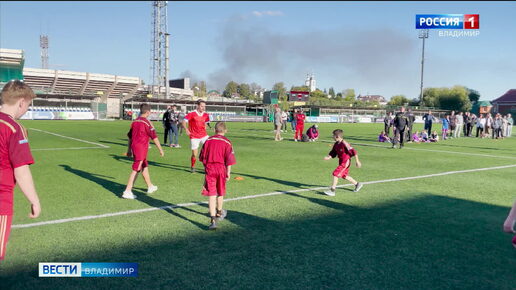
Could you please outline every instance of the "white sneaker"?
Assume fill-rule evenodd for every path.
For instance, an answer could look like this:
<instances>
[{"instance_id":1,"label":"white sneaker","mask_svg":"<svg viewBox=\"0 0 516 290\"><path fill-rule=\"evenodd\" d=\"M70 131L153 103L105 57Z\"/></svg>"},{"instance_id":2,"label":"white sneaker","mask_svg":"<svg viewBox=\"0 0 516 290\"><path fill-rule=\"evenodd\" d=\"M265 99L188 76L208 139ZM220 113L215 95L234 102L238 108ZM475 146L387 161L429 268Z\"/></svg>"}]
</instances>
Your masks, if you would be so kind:
<instances>
[{"instance_id":1,"label":"white sneaker","mask_svg":"<svg viewBox=\"0 0 516 290\"><path fill-rule=\"evenodd\" d=\"M135 199L138 197L131 192L133 191L124 191L122 197L122 198L127 199Z\"/></svg>"},{"instance_id":2,"label":"white sneaker","mask_svg":"<svg viewBox=\"0 0 516 290\"><path fill-rule=\"evenodd\" d=\"M154 193L154 192L158 190L158 187L154 185L152 185L152 186L148 188L147 193L148 194Z\"/></svg>"},{"instance_id":3,"label":"white sneaker","mask_svg":"<svg viewBox=\"0 0 516 290\"><path fill-rule=\"evenodd\" d=\"M324 192L326 195L331 196L335 196L335 190L333 190L330 188L329 190Z\"/></svg>"}]
</instances>

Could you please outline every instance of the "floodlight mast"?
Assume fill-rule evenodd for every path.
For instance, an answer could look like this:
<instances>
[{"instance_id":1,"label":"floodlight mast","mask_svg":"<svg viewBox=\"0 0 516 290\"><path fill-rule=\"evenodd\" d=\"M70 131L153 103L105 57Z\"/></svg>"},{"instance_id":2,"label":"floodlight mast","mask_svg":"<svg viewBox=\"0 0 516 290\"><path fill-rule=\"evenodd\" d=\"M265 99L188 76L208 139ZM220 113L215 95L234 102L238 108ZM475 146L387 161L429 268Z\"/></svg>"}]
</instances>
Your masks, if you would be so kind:
<instances>
[{"instance_id":1,"label":"floodlight mast","mask_svg":"<svg viewBox=\"0 0 516 290\"><path fill-rule=\"evenodd\" d=\"M159 97L163 97L162 91L162 87L168 83L168 78L167 71L168 65L166 64L168 56L166 52L169 48L166 44L168 32L168 28L167 9L168 1L152 1L152 23L151 46L151 55L150 82L151 80L150 89L150 93ZM165 92L165 98L168 98L168 92Z\"/></svg>"},{"instance_id":2,"label":"floodlight mast","mask_svg":"<svg viewBox=\"0 0 516 290\"><path fill-rule=\"evenodd\" d=\"M41 68L44 69L48 69L48 62L49 58L48 51L48 36L46 35L40 35L40 39L41 57Z\"/></svg>"},{"instance_id":3,"label":"floodlight mast","mask_svg":"<svg viewBox=\"0 0 516 290\"><path fill-rule=\"evenodd\" d=\"M423 29L419 31L419 38L422 39L422 48L421 67L421 76L420 91L419 106L422 106L423 104L423 87L424 67L424 60L425 42L425 38L426 40L429 36L429 30L427 29Z\"/></svg>"}]
</instances>

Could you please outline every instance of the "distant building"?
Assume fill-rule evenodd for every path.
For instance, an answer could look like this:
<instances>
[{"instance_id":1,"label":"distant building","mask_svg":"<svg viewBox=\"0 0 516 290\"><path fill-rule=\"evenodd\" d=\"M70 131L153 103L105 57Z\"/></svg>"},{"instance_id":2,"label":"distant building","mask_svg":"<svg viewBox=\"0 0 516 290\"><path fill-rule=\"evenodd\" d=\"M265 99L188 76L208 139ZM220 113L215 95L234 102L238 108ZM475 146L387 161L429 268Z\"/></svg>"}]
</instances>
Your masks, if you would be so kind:
<instances>
[{"instance_id":1,"label":"distant building","mask_svg":"<svg viewBox=\"0 0 516 290\"><path fill-rule=\"evenodd\" d=\"M357 100L365 102L377 102L381 105L386 105L387 103L386 99L383 96L379 95L366 95L362 96L360 94L357 98Z\"/></svg>"},{"instance_id":2,"label":"distant building","mask_svg":"<svg viewBox=\"0 0 516 290\"><path fill-rule=\"evenodd\" d=\"M311 76L310 74L307 74L307 77L305 81L305 86L309 88L310 90L310 92L312 92L316 90L316 82L314 74L312 72Z\"/></svg>"},{"instance_id":3,"label":"distant building","mask_svg":"<svg viewBox=\"0 0 516 290\"><path fill-rule=\"evenodd\" d=\"M516 114L516 89L512 89L508 91L503 95L496 99L492 101L491 102L493 106L492 110L496 113L507 114L507 113Z\"/></svg>"},{"instance_id":4,"label":"distant building","mask_svg":"<svg viewBox=\"0 0 516 290\"><path fill-rule=\"evenodd\" d=\"M207 92L207 95L208 99L216 99L221 97L222 96L220 92L216 90L211 90Z\"/></svg>"}]
</instances>

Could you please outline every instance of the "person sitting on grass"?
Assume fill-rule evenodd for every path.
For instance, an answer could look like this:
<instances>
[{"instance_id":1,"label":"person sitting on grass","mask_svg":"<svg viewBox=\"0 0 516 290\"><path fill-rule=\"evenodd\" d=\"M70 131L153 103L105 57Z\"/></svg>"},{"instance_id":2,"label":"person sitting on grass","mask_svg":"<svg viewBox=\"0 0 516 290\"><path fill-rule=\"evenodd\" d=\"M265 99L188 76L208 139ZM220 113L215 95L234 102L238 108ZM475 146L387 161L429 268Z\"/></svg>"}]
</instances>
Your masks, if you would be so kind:
<instances>
[{"instance_id":1,"label":"person sitting on grass","mask_svg":"<svg viewBox=\"0 0 516 290\"><path fill-rule=\"evenodd\" d=\"M308 129L306 133L308 137L310 142L314 142L314 141L318 140L319 135L318 126L319 125L313 125Z\"/></svg>"},{"instance_id":2,"label":"person sitting on grass","mask_svg":"<svg viewBox=\"0 0 516 290\"><path fill-rule=\"evenodd\" d=\"M430 136L429 140L431 141L429 142L438 142L439 140L439 136L435 130L434 130Z\"/></svg>"},{"instance_id":3,"label":"person sitting on grass","mask_svg":"<svg viewBox=\"0 0 516 290\"><path fill-rule=\"evenodd\" d=\"M390 143L391 141L389 137L385 132L386 131L381 131L380 135L378 137L378 142L386 142Z\"/></svg>"},{"instance_id":4,"label":"person sitting on grass","mask_svg":"<svg viewBox=\"0 0 516 290\"><path fill-rule=\"evenodd\" d=\"M426 143L430 142L428 134L426 130L423 130L421 133L420 138L421 142L426 142Z\"/></svg>"},{"instance_id":5,"label":"person sitting on grass","mask_svg":"<svg viewBox=\"0 0 516 290\"><path fill-rule=\"evenodd\" d=\"M421 138L419 137L420 135L419 131L417 131L412 135L412 139L414 143L419 143L421 142Z\"/></svg>"}]
</instances>

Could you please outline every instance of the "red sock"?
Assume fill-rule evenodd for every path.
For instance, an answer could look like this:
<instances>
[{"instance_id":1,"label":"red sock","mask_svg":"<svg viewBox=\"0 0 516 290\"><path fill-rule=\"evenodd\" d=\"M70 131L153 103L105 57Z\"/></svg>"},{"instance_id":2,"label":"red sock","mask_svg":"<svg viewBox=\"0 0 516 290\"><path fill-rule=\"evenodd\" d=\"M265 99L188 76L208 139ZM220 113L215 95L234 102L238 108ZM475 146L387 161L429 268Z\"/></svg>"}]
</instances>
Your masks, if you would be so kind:
<instances>
[{"instance_id":1,"label":"red sock","mask_svg":"<svg viewBox=\"0 0 516 290\"><path fill-rule=\"evenodd\" d=\"M191 167L193 168L194 167L196 162L196 158L195 157L191 157Z\"/></svg>"}]
</instances>

